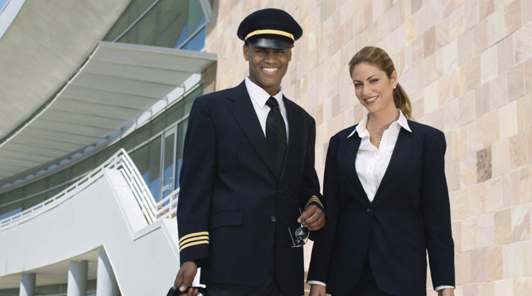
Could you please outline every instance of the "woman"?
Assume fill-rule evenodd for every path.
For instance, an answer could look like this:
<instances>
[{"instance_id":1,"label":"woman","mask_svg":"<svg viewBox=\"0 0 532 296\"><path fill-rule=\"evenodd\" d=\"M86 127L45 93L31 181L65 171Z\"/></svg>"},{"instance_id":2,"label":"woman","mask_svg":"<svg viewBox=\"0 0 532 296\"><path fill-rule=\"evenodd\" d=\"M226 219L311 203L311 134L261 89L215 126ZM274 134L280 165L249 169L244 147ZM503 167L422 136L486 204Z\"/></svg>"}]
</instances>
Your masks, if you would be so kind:
<instances>
[{"instance_id":1,"label":"woman","mask_svg":"<svg viewBox=\"0 0 532 296\"><path fill-rule=\"evenodd\" d=\"M454 295L454 247L451 230L449 198L444 171L444 157L446 146L444 134L439 130L411 121L411 105L408 97L398 82L393 62L385 51L376 47L365 47L356 54L349 63L349 69L359 102L367 109L368 113L359 124L341 131L331 138L327 155L324 182L324 193L327 200L327 223L315 242L308 279L311 286L311 295L325 295L325 291L333 295L406 295L411 296L426 295L426 254L428 250L433 285L440 295Z\"/></svg>"}]
</instances>

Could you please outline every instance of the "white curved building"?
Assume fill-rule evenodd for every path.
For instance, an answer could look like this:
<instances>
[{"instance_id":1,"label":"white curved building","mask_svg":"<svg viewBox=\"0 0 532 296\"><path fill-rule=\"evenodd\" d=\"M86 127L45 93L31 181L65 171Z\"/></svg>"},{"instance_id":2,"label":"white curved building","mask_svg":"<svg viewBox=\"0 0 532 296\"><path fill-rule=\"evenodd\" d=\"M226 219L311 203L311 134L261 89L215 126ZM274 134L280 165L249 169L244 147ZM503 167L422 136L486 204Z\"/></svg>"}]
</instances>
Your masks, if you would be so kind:
<instances>
[{"instance_id":1,"label":"white curved building","mask_svg":"<svg viewBox=\"0 0 532 296\"><path fill-rule=\"evenodd\" d=\"M172 283L179 265L175 211L179 185L177 181L188 114L193 100L204 92L205 72L216 60L216 55L204 52L206 29L212 9L212 1L180 0L113 0L77 1L1 0L0 5L0 200L0 295L164 295Z\"/></svg>"},{"instance_id":2,"label":"white curved building","mask_svg":"<svg viewBox=\"0 0 532 296\"><path fill-rule=\"evenodd\" d=\"M531 296L532 286L532 91L532 0L304 0L298 1L258 0L0 0L0 296L27 295L164 295L174 279L177 268L175 209L184 133L191 104L197 95L238 85L248 73L248 64L241 55L242 43L235 35L242 18L259 8L274 7L286 10L302 25L304 33L294 47L289 69L283 80L283 93L307 110L316 120L316 169L322 177L329 138L337 132L360 121L366 112L356 99L347 64L356 51L369 44L385 49L394 61L400 82L411 98L414 118L444 131L447 141L446 168L452 213L453 236L455 243L456 295L492 295ZM428 277L427 295L436 296Z\"/></svg>"}]
</instances>

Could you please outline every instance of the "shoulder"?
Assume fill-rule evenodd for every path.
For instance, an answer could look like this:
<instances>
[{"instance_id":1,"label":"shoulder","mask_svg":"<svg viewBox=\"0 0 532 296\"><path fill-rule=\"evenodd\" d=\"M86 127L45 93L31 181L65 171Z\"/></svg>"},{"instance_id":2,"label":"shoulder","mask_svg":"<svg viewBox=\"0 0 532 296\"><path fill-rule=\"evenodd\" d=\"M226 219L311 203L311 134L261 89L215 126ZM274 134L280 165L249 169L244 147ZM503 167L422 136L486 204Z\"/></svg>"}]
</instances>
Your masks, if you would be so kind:
<instances>
[{"instance_id":1,"label":"shoulder","mask_svg":"<svg viewBox=\"0 0 532 296\"><path fill-rule=\"evenodd\" d=\"M351 126L340 131L333 136L331 137L331 141L337 141L343 139L347 139L350 134L355 130L358 124ZM354 135L352 136L356 136L358 135Z\"/></svg>"},{"instance_id":2,"label":"shoulder","mask_svg":"<svg viewBox=\"0 0 532 296\"><path fill-rule=\"evenodd\" d=\"M207 109L215 111L220 108L229 101L228 99L235 97L239 97L239 94L245 91L245 86L243 83L238 86L209 93L200 96L195 99L192 108L192 113L196 109Z\"/></svg>"},{"instance_id":3,"label":"shoulder","mask_svg":"<svg viewBox=\"0 0 532 296\"><path fill-rule=\"evenodd\" d=\"M206 104L213 103L222 99L229 97L229 95L233 89L232 88L230 89L226 89L205 94L195 99L195 102L203 103Z\"/></svg>"},{"instance_id":4,"label":"shoulder","mask_svg":"<svg viewBox=\"0 0 532 296\"><path fill-rule=\"evenodd\" d=\"M285 96L283 96L285 105L286 108L290 108L295 111L302 115L305 119L315 124L315 121L313 117L303 108L296 103L289 99Z\"/></svg>"},{"instance_id":5,"label":"shoulder","mask_svg":"<svg viewBox=\"0 0 532 296\"><path fill-rule=\"evenodd\" d=\"M412 130L412 132L418 132L423 134L432 135L443 135L443 132L438 129L435 128L428 125L413 121L409 120L408 119L408 124L409 126Z\"/></svg>"},{"instance_id":6,"label":"shoulder","mask_svg":"<svg viewBox=\"0 0 532 296\"><path fill-rule=\"evenodd\" d=\"M445 135L442 131L438 129L425 124L420 123L408 120L408 123L414 137L418 139L424 143L424 145L430 145L436 141L441 141L445 142Z\"/></svg>"}]
</instances>

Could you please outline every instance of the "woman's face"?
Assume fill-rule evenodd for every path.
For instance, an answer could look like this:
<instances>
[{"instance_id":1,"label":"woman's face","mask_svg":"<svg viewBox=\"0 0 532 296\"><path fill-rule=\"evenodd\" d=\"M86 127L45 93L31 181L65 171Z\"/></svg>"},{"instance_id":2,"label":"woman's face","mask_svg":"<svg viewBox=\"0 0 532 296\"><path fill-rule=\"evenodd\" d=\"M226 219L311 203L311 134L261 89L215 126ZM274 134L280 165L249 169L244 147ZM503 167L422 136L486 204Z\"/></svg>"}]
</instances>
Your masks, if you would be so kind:
<instances>
[{"instance_id":1,"label":"woman's face","mask_svg":"<svg viewBox=\"0 0 532 296\"><path fill-rule=\"evenodd\" d=\"M391 112L391 111L396 109L393 97L393 92L394 88L397 84L397 73L394 71L389 79L385 72L372 64L365 62L355 65L351 76L355 87L355 92L361 104L371 113L383 111Z\"/></svg>"}]
</instances>

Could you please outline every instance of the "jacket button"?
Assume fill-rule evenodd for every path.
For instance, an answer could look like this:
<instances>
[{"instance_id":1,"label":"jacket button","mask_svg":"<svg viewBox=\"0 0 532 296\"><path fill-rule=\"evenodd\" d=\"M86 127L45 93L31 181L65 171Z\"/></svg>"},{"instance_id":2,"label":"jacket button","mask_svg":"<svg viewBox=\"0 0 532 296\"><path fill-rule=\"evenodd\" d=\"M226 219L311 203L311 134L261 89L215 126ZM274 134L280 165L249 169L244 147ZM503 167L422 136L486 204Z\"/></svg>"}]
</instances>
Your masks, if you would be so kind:
<instances>
[{"instance_id":1,"label":"jacket button","mask_svg":"<svg viewBox=\"0 0 532 296\"><path fill-rule=\"evenodd\" d=\"M274 216L272 216L271 219L272 222L276 222L276 217Z\"/></svg>"},{"instance_id":2,"label":"jacket button","mask_svg":"<svg viewBox=\"0 0 532 296\"><path fill-rule=\"evenodd\" d=\"M371 213L372 211L371 207L370 209L369 207L367 210L367 213Z\"/></svg>"}]
</instances>

